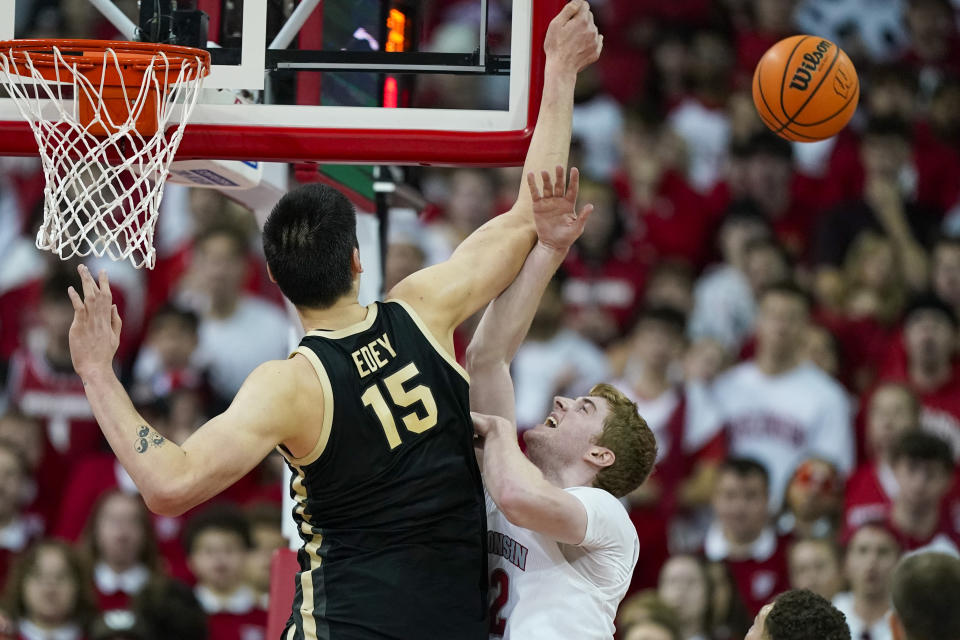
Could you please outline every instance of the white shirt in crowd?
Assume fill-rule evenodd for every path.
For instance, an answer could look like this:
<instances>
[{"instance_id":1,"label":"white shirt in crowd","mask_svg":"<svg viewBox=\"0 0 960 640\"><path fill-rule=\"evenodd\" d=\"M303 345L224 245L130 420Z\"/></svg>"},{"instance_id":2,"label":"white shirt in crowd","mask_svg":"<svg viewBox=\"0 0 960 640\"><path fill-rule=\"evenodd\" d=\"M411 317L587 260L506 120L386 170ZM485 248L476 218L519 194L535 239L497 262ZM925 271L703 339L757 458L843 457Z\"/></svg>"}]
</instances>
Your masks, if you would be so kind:
<instances>
[{"instance_id":1,"label":"white shirt in crowd","mask_svg":"<svg viewBox=\"0 0 960 640\"><path fill-rule=\"evenodd\" d=\"M717 379L713 390L728 428L730 451L735 456L753 458L765 465L770 477L770 501L772 510L779 510L787 482L799 463L811 457L822 458L836 465L844 475L850 474L854 461L854 445L851 424L851 409L847 395L838 383L812 364L804 363L780 375L766 376L752 360L736 366Z\"/></svg>"},{"instance_id":2,"label":"white shirt in crowd","mask_svg":"<svg viewBox=\"0 0 960 640\"><path fill-rule=\"evenodd\" d=\"M565 490L582 502L587 512L586 534L580 546L563 544L536 532L512 525L487 495L488 547L490 576L491 626L502 625L491 637L518 640L555 640L559 638L575 638L579 640L613 640L615 613L628 588L639 554L639 540L635 529L620 501L605 490L588 487L573 487Z\"/></svg>"},{"instance_id":3,"label":"white shirt in crowd","mask_svg":"<svg viewBox=\"0 0 960 640\"><path fill-rule=\"evenodd\" d=\"M736 352L753 330L756 313L756 307L752 290L746 277L740 270L731 265L723 264L712 268L699 278L694 288L694 306L688 325L689 334L693 339L706 338L715 339L731 351Z\"/></svg>"},{"instance_id":4,"label":"white shirt in crowd","mask_svg":"<svg viewBox=\"0 0 960 640\"><path fill-rule=\"evenodd\" d=\"M890 611L872 625L867 625L857 614L854 608L854 595L850 592L842 592L835 596L832 603L845 617L853 640L893 640L892 632L890 626Z\"/></svg>"},{"instance_id":5,"label":"white shirt in crowd","mask_svg":"<svg viewBox=\"0 0 960 640\"><path fill-rule=\"evenodd\" d=\"M551 410L553 397L558 391L562 394L574 397L586 394L593 385L607 379L609 375L609 364L603 352L592 343L573 330L562 329L548 341L528 340L521 345L513 361L512 372L516 394L517 425L522 429L541 423ZM572 370L574 377L573 382L558 390L558 382Z\"/></svg>"},{"instance_id":6,"label":"white shirt in crowd","mask_svg":"<svg viewBox=\"0 0 960 640\"><path fill-rule=\"evenodd\" d=\"M289 355L291 325L286 315L275 305L248 295L240 300L234 313L227 319L203 318L199 328L199 342L196 355L198 361L207 367L214 390L222 397L232 399L248 375L259 365L269 360L284 359Z\"/></svg>"}]
</instances>

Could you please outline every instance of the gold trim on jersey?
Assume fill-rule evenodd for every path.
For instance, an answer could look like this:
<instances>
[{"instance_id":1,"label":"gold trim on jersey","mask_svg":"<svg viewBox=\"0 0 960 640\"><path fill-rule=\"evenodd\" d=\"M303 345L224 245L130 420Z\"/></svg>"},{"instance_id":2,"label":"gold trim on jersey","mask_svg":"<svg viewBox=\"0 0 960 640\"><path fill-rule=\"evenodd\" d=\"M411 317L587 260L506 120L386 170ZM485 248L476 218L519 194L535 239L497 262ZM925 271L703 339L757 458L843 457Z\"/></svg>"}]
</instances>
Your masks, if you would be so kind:
<instances>
[{"instance_id":1,"label":"gold trim on jersey","mask_svg":"<svg viewBox=\"0 0 960 640\"><path fill-rule=\"evenodd\" d=\"M332 426L334 411L334 399L332 391L332 386L324 366L315 353L307 347L299 346L289 357L293 357L297 354L304 356L312 365L319 380L323 394L323 417L320 434L313 449L303 457L296 458L282 447L278 447L279 451L290 464L299 467L308 465L316 461L323 453L329 440Z\"/></svg>"},{"instance_id":2,"label":"gold trim on jersey","mask_svg":"<svg viewBox=\"0 0 960 640\"><path fill-rule=\"evenodd\" d=\"M308 331L306 335L326 338L331 339L339 339L360 333L369 329L373 324L376 319L378 312L378 304L374 302L366 307L367 311L365 318L354 324L344 328L336 330L325 330L319 329Z\"/></svg>"},{"instance_id":3,"label":"gold trim on jersey","mask_svg":"<svg viewBox=\"0 0 960 640\"><path fill-rule=\"evenodd\" d=\"M455 357L451 354L439 342L413 307L401 299L394 298L386 301L398 304L403 307L425 337L442 358L463 377L469 385L470 379L468 373L457 361Z\"/></svg>"},{"instance_id":4,"label":"gold trim on jersey","mask_svg":"<svg viewBox=\"0 0 960 640\"><path fill-rule=\"evenodd\" d=\"M303 470L298 467L296 471L297 475L292 482L296 505L295 512L299 514L301 519L300 530L306 536L304 549L309 560L309 570L301 571L299 575L302 597L300 608L300 616L305 640L317 640L316 620L314 616L314 609L315 597L312 571L320 567L322 560L317 554L323 539L322 534L316 534L310 522L310 517L306 510L307 498L306 489L303 484L305 477Z\"/></svg>"}]
</instances>

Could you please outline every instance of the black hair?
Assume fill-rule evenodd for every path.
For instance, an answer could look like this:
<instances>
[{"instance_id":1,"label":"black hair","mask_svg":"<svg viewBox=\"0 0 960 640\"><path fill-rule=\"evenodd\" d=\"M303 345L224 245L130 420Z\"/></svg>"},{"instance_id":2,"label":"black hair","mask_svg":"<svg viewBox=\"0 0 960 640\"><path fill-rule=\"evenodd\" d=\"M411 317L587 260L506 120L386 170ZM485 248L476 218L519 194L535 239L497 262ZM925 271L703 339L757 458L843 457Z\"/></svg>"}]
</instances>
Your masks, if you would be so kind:
<instances>
[{"instance_id":1,"label":"black hair","mask_svg":"<svg viewBox=\"0 0 960 640\"><path fill-rule=\"evenodd\" d=\"M910 300L904 312L903 317L905 322L909 321L910 317L914 314L920 311L934 311L939 313L945 317L955 330L958 326L958 319L953 308L934 293L928 292L917 295Z\"/></svg>"},{"instance_id":2,"label":"black hair","mask_svg":"<svg viewBox=\"0 0 960 640\"><path fill-rule=\"evenodd\" d=\"M679 310L669 307L660 305L645 308L640 311L635 322L635 330L645 323L654 323L666 326L682 338L686 332L686 316Z\"/></svg>"},{"instance_id":3,"label":"black hair","mask_svg":"<svg viewBox=\"0 0 960 640\"><path fill-rule=\"evenodd\" d=\"M331 187L320 184L307 184L285 194L274 207L263 228L263 244L267 264L281 291L297 307L327 308L352 289L354 277L351 260L353 252L358 246L356 231L356 213L353 205L343 194Z\"/></svg>"},{"instance_id":4,"label":"black hair","mask_svg":"<svg viewBox=\"0 0 960 640\"><path fill-rule=\"evenodd\" d=\"M812 299L809 293L792 280L784 280L786 281L777 282L770 284L763 289L758 297L758 301L761 301L769 295L774 294L789 296L802 301L808 310L812 308L813 304Z\"/></svg>"},{"instance_id":5,"label":"black hair","mask_svg":"<svg viewBox=\"0 0 960 640\"><path fill-rule=\"evenodd\" d=\"M918 89L918 82L916 74L904 64L896 63L885 63L877 65L870 69L868 77L871 88L884 85L892 84L901 85L909 89L914 94Z\"/></svg>"},{"instance_id":6,"label":"black hair","mask_svg":"<svg viewBox=\"0 0 960 640\"><path fill-rule=\"evenodd\" d=\"M157 327L162 321L169 320L175 321L179 323L192 333L197 333L199 326L199 317L194 311L180 307L172 303L166 303L154 312L150 322L151 329Z\"/></svg>"},{"instance_id":7,"label":"black hair","mask_svg":"<svg viewBox=\"0 0 960 640\"><path fill-rule=\"evenodd\" d=\"M766 634L772 640L852 640L845 616L825 598L808 590L791 590L781 594L775 599L774 604L767 616L764 625Z\"/></svg>"},{"instance_id":8,"label":"black hair","mask_svg":"<svg viewBox=\"0 0 960 640\"><path fill-rule=\"evenodd\" d=\"M179 640L207 640L207 616L190 587L174 579L162 578L150 582L134 599L134 611L143 621L150 633L149 640L168 640L172 638Z\"/></svg>"},{"instance_id":9,"label":"black hair","mask_svg":"<svg viewBox=\"0 0 960 640\"><path fill-rule=\"evenodd\" d=\"M766 467L756 459L744 457L729 457L722 462L718 471L718 476L725 473L729 473L737 476L741 478L745 478L754 475L760 476L763 480L765 485L769 488L770 480L769 473Z\"/></svg>"},{"instance_id":10,"label":"black hair","mask_svg":"<svg viewBox=\"0 0 960 640\"><path fill-rule=\"evenodd\" d=\"M895 463L904 458L912 461L933 462L939 463L947 472L952 472L954 468L954 459L950 445L943 439L927 432L918 430L912 430L902 435L894 445L891 454L891 460Z\"/></svg>"},{"instance_id":11,"label":"black hair","mask_svg":"<svg viewBox=\"0 0 960 640\"><path fill-rule=\"evenodd\" d=\"M944 553L928 552L912 555L902 560L892 576L891 597L894 611L902 624L909 640L955 640L960 637L960 609L957 605L957 596L960 592L960 559Z\"/></svg>"},{"instance_id":12,"label":"black hair","mask_svg":"<svg viewBox=\"0 0 960 640\"><path fill-rule=\"evenodd\" d=\"M253 547L250 526L243 512L237 508L227 504L218 504L207 509L191 519L188 523L184 535L184 548L188 555L193 552L195 543L200 535L211 530L226 532L237 535L242 541L244 548L249 550Z\"/></svg>"},{"instance_id":13,"label":"black hair","mask_svg":"<svg viewBox=\"0 0 960 640\"><path fill-rule=\"evenodd\" d=\"M734 201L728 206L718 226L722 229L728 226L747 223L761 225L768 229L771 227L769 219L765 216L757 203L753 199L747 198L742 198Z\"/></svg>"}]
</instances>

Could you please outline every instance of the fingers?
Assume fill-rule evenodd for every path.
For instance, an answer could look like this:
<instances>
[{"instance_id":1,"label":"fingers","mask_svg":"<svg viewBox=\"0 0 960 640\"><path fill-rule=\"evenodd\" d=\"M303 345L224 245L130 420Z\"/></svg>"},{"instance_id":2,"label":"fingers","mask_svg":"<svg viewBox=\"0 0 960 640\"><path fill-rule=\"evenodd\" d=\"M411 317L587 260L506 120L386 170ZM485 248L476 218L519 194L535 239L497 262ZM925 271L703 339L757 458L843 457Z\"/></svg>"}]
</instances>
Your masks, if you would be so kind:
<instances>
[{"instance_id":1,"label":"fingers","mask_svg":"<svg viewBox=\"0 0 960 640\"><path fill-rule=\"evenodd\" d=\"M575 216L581 229L585 226L587 220L594 211L594 206L591 204L586 204L580 209L579 213Z\"/></svg>"},{"instance_id":2,"label":"fingers","mask_svg":"<svg viewBox=\"0 0 960 640\"><path fill-rule=\"evenodd\" d=\"M527 172L527 182L531 195L533 203L539 201L542 197L533 172Z\"/></svg>"},{"instance_id":3,"label":"fingers","mask_svg":"<svg viewBox=\"0 0 960 640\"><path fill-rule=\"evenodd\" d=\"M544 169L541 173L541 177L543 184L543 194L544 198L548 198L553 197L554 193L550 173Z\"/></svg>"},{"instance_id":4,"label":"fingers","mask_svg":"<svg viewBox=\"0 0 960 640\"><path fill-rule=\"evenodd\" d=\"M576 16L587 4L584 0L572 0L566 4L558 15L558 18L562 20L568 20Z\"/></svg>"},{"instance_id":5,"label":"fingers","mask_svg":"<svg viewBox=\"0 0 960 640\"><path fill-rule=\"evenodd\" d=\"M556 175L556 195L563 195L565 191L566 185L566 181L565 170L562 165L557 165L555 169Z\"/></svg>"},{"instance_id":6,"label":"fingers","mask_svg":"<svg viewBox=\"0 0 960 640\"><path fill-rule=\"evenodd\" d=\"M99 286L100 292L108 296L112 295L106 270L101 269L99 273Z\"/></svg>"},{"instance_id":7,"label":"fingers","mask_svg":"<svg viewBox=\"0 0 960 640\"><path fill-rule=\"evenodd\" d=\"M75 312L80 313L86 311L82 300L76 291L73 286L69 287L67 292Z\"/></svg>"},{"instance_id":8,"label":"fingers","mask_svg":"<svg viewBox=\"0 0 960 640\"><path fill-rule=\"evenodd\" d=\"M116 303L110 306L112 311L111 318L111 326L115 334L119 334L121 330L122 326L122 320L119 314L118 309Z\"/></svg>"},{"instance_id":9,"label":"fingers","mask_svg":"<svg viewBox=\"0 0 960 640\"><path fill-rule=\"evenodd\" d=\"M571 203L575 203L578 195L580 174L578 168L572 167L570 170L570 180L567 188L566 197Z\"/></svg>"},{"instance_id":10,"label":"fingers","mask_svg":"<svg viewBox=\"0 0 960 640\"><path fill-rule=\"evenodd\" d=\"M78 266L78 271L81 278L82 287L85 301L89 302L96 296L99 291L87 267L82 264Z\"/></svg>"}]
</instances>

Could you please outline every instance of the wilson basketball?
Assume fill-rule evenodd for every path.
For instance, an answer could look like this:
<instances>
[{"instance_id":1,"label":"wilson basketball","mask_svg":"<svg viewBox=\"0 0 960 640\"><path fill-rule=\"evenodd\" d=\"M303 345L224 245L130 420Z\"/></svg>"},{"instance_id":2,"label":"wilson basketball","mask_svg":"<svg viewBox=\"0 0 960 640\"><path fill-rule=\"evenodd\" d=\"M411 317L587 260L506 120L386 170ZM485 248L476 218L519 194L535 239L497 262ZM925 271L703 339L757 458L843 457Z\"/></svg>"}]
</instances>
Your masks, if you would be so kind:
<instances>
[{"instance_id":1,"label":"wilson basketball","mask_svg":"<svg viewBox=\"0 0 960 640\"><path fill-rule=\"evenodd\" d=\"M766 52L756 67L753 82L753 100L763 122L776 134L791 141L811 142L826 139L836 134L847 124L857 107L859 96L859 81L855 68L845 53L834 43L816 36L798 35L780 40Z\"/></svg>"}]
</instances>

